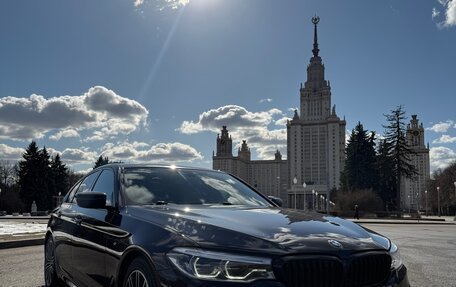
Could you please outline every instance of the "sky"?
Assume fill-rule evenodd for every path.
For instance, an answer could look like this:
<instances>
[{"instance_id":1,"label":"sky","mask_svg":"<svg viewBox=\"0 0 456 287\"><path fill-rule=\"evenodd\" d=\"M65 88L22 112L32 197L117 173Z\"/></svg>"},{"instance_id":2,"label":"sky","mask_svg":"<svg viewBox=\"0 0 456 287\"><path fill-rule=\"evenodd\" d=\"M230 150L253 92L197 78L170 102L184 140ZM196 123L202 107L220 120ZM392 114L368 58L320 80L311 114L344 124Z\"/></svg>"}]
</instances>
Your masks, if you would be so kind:
<instances>
[{"instance_id":1,"label":"sky","mask_svg":"<svg viewBox=\"0 0 456 287\"><path fill-rule=\"evenodd\" d=\"M227 125L237 149L241 140L247 140L254 159L272 159L277 148L286 156L286 121L293 116L293 110L299 106L299 88L306 78L306 68L312 55L313 33L312 16L319 15L318 34L320 54L325 65L325 77L331 82L332 102L336 107L338 116L347 120L347 134L360 121L366 129L381 135L384 131L385 115L400 105L405 108L408 123L414 113L426 129L425 140L430 146L431 170L443 168L456 160L456 95L455 91L456 41L456 0L348 1L294 0L188 0L37 1L7 0L0 3L0 160L13 162L19 160L32 139L55 155L60 154L63 162L76 171L89 171L99 155L125 162L169 163L212 168L212 154L216 147L216 137L223 125Z\"/></svg>"}]
</instances>

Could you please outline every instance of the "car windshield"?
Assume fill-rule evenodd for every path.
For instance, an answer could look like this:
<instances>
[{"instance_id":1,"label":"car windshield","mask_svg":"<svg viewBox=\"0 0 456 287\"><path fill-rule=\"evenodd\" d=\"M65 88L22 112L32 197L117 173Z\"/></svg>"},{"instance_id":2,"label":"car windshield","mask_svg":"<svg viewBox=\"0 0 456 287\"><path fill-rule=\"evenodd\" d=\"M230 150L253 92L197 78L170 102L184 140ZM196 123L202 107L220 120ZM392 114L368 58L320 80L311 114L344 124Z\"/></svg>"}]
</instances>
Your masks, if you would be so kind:
<instances>
[{"instance_id":1,"label":"car windshield","mask_svg":"<svg viewBox=\"0 0 456 287\"><path fill-rule=\"evenodd\" d=\"M264 206L270 205L265 199L239 180L225 173L201 170L185 169L162 167L135 167L133 168L124 168L124 174L123 181L126 200L128 205L173 204L204 204Z\"/></svg>"}]
</instances>

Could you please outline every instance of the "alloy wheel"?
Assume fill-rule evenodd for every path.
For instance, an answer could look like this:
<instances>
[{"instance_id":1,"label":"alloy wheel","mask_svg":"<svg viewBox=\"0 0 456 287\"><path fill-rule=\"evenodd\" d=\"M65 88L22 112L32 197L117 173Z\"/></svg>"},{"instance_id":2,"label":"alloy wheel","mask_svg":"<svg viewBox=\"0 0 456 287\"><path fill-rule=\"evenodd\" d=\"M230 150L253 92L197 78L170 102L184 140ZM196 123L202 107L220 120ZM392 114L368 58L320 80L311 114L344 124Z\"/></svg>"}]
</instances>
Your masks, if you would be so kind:
<instances>
[{"instance_id":1,"label":"alloy wheel","mask_svg":"<svg viewBox=\"0 0 456 287\"><path fill-rule=\"evenodd\" d=\"M126 282L126 286L124 287L149 287L148 282L144 274L139 270L135 270L130 273L128 278Z\"/></svg>"}]
</instances>

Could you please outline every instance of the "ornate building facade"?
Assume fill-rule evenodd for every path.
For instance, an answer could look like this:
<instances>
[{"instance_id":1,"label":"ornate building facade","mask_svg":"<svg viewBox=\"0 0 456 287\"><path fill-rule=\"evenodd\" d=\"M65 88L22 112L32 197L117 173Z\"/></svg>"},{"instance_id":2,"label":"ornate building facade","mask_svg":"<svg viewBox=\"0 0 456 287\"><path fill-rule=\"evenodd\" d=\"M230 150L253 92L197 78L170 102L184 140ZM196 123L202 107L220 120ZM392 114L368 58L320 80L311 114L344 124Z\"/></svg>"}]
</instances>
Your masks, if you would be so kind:
<instances>
[{"instance_id":1,"label":"ornate building facade","mask_svg":"<svg viewBox=\"0 0 456 287\"><path fill-rule=\"evenodd\" d=\"M418 122L417 115L412 115L412 118L410 122L407 126L406 135L407 143L414 153L410 158L411 162L414 166L417 172L416 176L412 178L403 178L401 185L401 194L400 196L402 209L419 210L425 208L421 201L425 196L425 192L427 184L430 178L430 168L429 149L429 145L425 146L424 135L424 129L423 124Z\"/></svg>"},{"instance_id":2,"label":"ornate building facade","mask_svg":"<svg viewBox=\"0 0 456 287\"><path fill-rule=\"evenodd\" d=\"M286 191L285 187L287 182L287 161L282 159L282 155L277 149L274 160L251 160L251 154L246 141L243 140L237 156L233 156L232 151L232 139L226 126L223 126L221 133L217 135L217 146L216 151L213 155L213 169L218 170L222 170L232 174L240 178L261 192L266 195L270 195L282 198L286 198Z\"/></svg>"},{"instance_id":3,"label":"ornate building facade","mask_svg":"<svg viewBox=\"0 0 456 287\"><path fill-rule=\"evenodd\" d=\"M340 173L344 166L345 132L346 122L337 116L335 107L331 103L331 89L329 81L325 80L325 68L319 55L317 28L319 18L315 16L312 20L314 27L314 34L313 55L307 68L307 79L300 89L300 112L296 110L293 119L287 122L287 160L282 160L280 152L276 153L274 160L251 160L247 144L244 140L235 158L232 154L232 140L225 125L217 138L217 150L213 157L213 168L226 171L238 176L265 194L279 196L284 200L284 205L302 209L311 208L315 201L315 192L329 203L329 193L331 189L338 188Z\"/></svg>"}]
</instances>

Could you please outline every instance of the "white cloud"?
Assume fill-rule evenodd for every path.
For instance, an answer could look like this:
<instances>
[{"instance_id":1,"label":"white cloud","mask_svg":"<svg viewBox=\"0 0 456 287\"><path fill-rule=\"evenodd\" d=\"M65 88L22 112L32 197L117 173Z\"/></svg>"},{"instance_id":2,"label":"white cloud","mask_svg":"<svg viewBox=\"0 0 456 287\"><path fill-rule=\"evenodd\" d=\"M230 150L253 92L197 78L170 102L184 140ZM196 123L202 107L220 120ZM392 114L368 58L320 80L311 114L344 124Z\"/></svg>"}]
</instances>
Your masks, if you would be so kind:
<instances>
[{"instance_id":1,"label":"white cloud","mask_svg":"<svg viewBox=\"0 0 456 287\"><path fill-rule=\"evenodd\" d=\"M108 143L103 146L102 151L103 156L107 156L111 160L117 161L118 160L128 162L164 162L168 163L189 162L197 160L202 160L204 156L194 148L188 145L177 142L173 143L160 143L152 146L146 143L140 142L135 142L131 143L127 142L120 142L118 143Z\"/></svg>"},{"instance_id":2,"label":"white cloud","mask_svg":"<svg viewBox=\"0 0 456 287\"><path fill-rule=\"evenodd\" d=\"M65 148L62 152L58 152L60 155L63 162L68 163L82 164L83 163L93 163L95 162L97 157L97 153L93 151L87 150L89 149Z\"/></svg>"},{"instance_id":3,"label":"white cloud","mask_svg":"<svg viewBox=\"0 0 456 287\"><path fill-rule=\"evenodd\" d=\"M16 161L21 159L22 157L22 155L25 151L25 149L23 148L12 147L4 144L0 144L0 154L1 160L11 160Z\"/></svg>"},{"instance_id":4,"label":"white cloud","mask_svg":"<svg viewBox=\"0 0 456 287\"><path fill-rule=\"evenodd\" d=\"M437 17L440 15L440 11L439 11L434 7L433 6L432 15L432 19L436 18Z\"/></svg>"},{"instance_id":5,"label":"white cloud","mask_svg":"<svg viewBox=\"0 0 456 287\"><path fill-rule=\"evenodd\" d=\"M275 125L280 126L286 126L286 125L289 120L291 120L291 118L287 117L283 117L275 121Z\"/></svg>"},{"instance_id":6,"label":"white cloud","mask_svg":"<svg viewBox=\"0 0 456 287\"><path fill-rule=\"evenodd\" d=\"M453 125L455 123L451 120L449 120L445 122L440 122L436 124L435 124L431 127L430 128L426 128L426 130L430 130L437 133L447 132Z\"/></svg>"},{"instance_id":7,"label":"white cloud","mask_svg":"<svg viewBox=\"0 0 456 287\"><path fill-rule=\"evenodd\" d=\"M439 138L434 140L432 143L441 143L445 144L450 143L456 143L456 137L452 137L449 135L443 135Z\"/></svg>"},{"instance_id":8,"label":"white cloud","mask_svg":"<svg viewBox=\"0 0 456 287\"><path fill-rule=\"evenodd\" d=\"M211 131L216 132L224 125L226 125L233 129L238 128L245 128L249 127L252 128L260 126L266 126L270 124L274 115L281 114L283 113L277 109L272 109L268 111L260 112L250 112L243 107L235 105L227 105L216 109L212 109L199 115L199 119L197 122L189 121L184 121L178 130L185 134L192 134L204 131Z\"/></svg>"},{"instance_id":9,"label":"white cloud","mask_svg":"<svg viewBox=\"0 0 456 287\"><path fill-rule=\"evenodd\" d=\"M441 22L437 23L438 28L448 28L454 26L456 26L456 0L438 0L439 3L444 7L445 11L445 19ZM434 8L432 14L433 18L437 17L437 16L441 13Z\"/></svg>"},{"instance_id":10,"label":"white cloud","mask_svg":"<svg viewBox=\"0 0 456 287\"><path fill-rule=\"evenodd\" d=\"M268 98L264 99L260 99L259 103L272 102L272 99L271 98Z\"/></svg>"},{"instance_id":11,"label":"white cloud","mask_svg":"<svg viewBox=\"0 0 456 287\"><path fill-rule=\"evenodd\" d=\"M439 169L444 169L450 164L456 161L456 152L453 150L449 148L441 146L437 147L432 147L430 150L430 158L431 172L436 170Z\"/></svg>"},{"instance_id":12,"label":"white cloud","mask_svg":"<svg viewBox=\"0 0 456 287\"><path fill-rule=\"evenodd\" d=\"M44 137L47 133L54 132L51 136L54 141L66 136L76 136L77 132L86 131L102 138L120 134L128 134L136 130L141 126L145 126L148 114L147 109L136 101L119 96L113 91L101 86L91 87L85 94L78 96L64 96L48 98L34 94L27 98L8 97L0 98L0 139L24 140L37 139Z\"/></svg>"},{"instance_id":13,"label":"white cloud","mask_svg":"<svg viewBox=\"0 0 456 287\"><path fill-rule=\"evenodd\" d=\"M53 135L52 135L48 138L51 140L55 140L57 141L63 138L79 137L79 133L76 130L72 129L64 129L66 130L62 130Z\"/></svg>"},{"instance_id":14,"label":"white cloud","mask_svg":"<svg viewBox=\"0 0 456 287\"><path fill-rule=\"evenodd\" d=\"M250 147L256 149L258 156L262 159L269 159L274 157L274 153L277 148L282 149L286 146L286 128L278 129L268 129L269 124L283 123L284 114L279 109L271 109L267 111L255 112L251 112L243 107L232 105L227 105L216 109L212 109L199 115L198 121L184 121L178 130L185 134L192 134L207 131L218 133L223 126L227 126L234 141L239 143L243 140L246 140ZM282 117L279 119L275 118Z\"/></svg>"}]
</instances>

